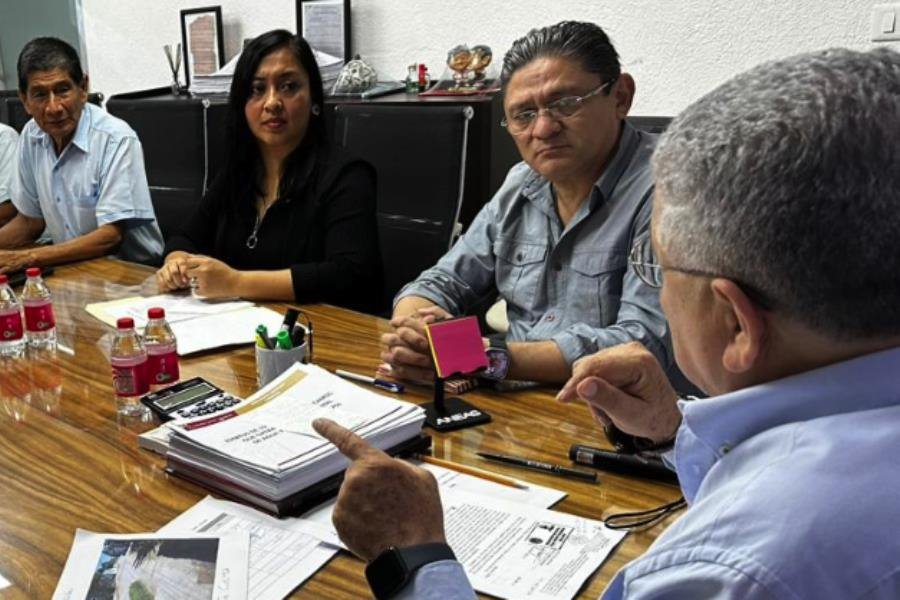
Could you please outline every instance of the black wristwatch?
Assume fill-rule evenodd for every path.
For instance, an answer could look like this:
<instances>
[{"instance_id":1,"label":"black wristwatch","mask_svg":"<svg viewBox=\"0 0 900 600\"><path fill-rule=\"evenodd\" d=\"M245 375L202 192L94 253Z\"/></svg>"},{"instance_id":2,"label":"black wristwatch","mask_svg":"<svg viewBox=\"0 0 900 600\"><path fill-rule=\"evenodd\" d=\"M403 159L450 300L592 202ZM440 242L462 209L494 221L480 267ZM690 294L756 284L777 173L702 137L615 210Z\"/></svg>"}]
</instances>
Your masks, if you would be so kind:
<instances>
[{"instance_id":1,"label":"black wristwatch","mask_svg":"<svg viewBox=\"0 0 900 600\"><path fill-rule=\"evenodd\" d=\"M457 560L450 546L444 543L430 543L400 548L391 547L384 551L368 564L365 571L366 577L373 594L377 600L386 600L391 598L406 586L413 577L416 570L427 564L443 560Z\"/></svg>"},{"instance_id":2,"label":"black wristwatch","mask_svg":"<svg viewBox=\"0 0 900 600\"><path fill-rule=\"evenodd\" d=\"M508 346L504 335L495 335L488 337L489 345L485 352L488 359L489 365L482 371L481 376L493 380L498 381L506 379L508 373L510 362L510 358Z\"/></svg>"}]
</instances>

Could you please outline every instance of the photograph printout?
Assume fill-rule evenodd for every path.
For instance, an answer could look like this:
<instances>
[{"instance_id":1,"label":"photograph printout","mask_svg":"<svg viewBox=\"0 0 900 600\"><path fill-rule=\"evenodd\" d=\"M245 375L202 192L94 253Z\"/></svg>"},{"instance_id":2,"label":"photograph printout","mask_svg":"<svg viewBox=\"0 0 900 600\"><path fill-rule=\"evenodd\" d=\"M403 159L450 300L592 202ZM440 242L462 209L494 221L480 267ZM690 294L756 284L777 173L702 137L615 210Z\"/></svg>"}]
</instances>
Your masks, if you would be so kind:
<instances>
[{"instance_id":1,"label":"photograph printout","mask_svg":"<svg viewBox=\"0 0 900 600\"><path fill-rule=\"evenodd\" d=\"M245 531L236 531L223 536L194 534L113 534L95 533L78 529L68 559L53 596L53 600L117 600L121 598L167 600L233 600L246 598L249 560L249 534Z\"/></svg>"}]
</instances>

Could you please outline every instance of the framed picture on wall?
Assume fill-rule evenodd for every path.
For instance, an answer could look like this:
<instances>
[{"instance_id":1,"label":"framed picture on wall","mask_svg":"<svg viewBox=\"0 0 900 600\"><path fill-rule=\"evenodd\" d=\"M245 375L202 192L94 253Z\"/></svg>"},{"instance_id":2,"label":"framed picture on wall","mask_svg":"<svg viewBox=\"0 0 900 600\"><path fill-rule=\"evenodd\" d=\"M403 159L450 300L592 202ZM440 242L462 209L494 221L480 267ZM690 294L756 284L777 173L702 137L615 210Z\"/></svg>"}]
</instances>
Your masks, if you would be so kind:
<instances>
[{"instance_id":1,"label":"framed picture on wall","mask_svg":"<svg viewBox=\"0 0 900 600\"><path fill-rule=\"evenodd\" d=\"M220 5L202 8L186 9L180 11L183 55L185 70L186 86L190 86L191 82L195 75L211 75L224 65L224 42L222 30L222 14Z\"/></svg>"},{"instance_id":2,"label":"framed picture on wall","mask_svg":"<svg viewBox=\"0 0 900 600\"><path fill-rule=\"evenodd\" d=\"M296 0L297 33L305 39L314 50L339 59L342 64L352 59L351 48L351 7L350 0Z\"/></svg>"}]
</instances>

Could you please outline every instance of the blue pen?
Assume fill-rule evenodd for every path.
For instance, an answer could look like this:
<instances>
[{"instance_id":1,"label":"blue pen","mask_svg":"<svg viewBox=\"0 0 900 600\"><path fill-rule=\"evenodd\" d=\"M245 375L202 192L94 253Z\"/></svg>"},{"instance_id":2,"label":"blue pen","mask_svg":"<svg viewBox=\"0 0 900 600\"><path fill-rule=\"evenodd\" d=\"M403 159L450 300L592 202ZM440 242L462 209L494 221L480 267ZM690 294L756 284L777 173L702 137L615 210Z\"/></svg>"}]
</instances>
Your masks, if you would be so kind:
<instances>
[{"instance_id":1,"label":"blue pen","mask_svg":"<svg viewBox=\"0 0 900 600\"><path fill-rule=\"evenodd\" d=\"M338 369L334 373L344 378L369 384L381 389L395 393L402 393L405 388L401 383L378 379L371 377Z\"/></svg>"}]
</instances>

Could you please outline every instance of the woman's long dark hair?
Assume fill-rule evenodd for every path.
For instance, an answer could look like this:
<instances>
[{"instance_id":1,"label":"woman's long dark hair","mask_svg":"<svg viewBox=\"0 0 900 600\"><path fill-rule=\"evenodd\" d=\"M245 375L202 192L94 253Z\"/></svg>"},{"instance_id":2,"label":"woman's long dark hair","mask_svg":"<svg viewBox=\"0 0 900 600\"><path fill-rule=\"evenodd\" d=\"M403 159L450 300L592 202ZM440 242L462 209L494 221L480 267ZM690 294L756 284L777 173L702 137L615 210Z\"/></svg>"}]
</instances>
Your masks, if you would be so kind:
<instances>
[{"instance_id":1,"label":"woman's long dark hair","mask_svg":"<svg viewBox=\"0 0 900 600\"><path fill-rule=\"evenodd\" d=\"M262 60L271 53L284 48L289 49L308 74L312 106L318 106L320 115L311 114L306 133L300 144L287 158L278 193L279 197L290 198L302 182L300 170L308 153L317 153L328 141L324 117L324 94L321 76L311 48L303 38L283 29L278 29L261 34L246 45L236 66L229 96L225 161L222 173L224 192L232 209L239 210L253 205L252 201L259 192L261 161L257 141L250 130L245 117L245 106L250 95L253 79Z\"/></svg>"}]
</instances>

